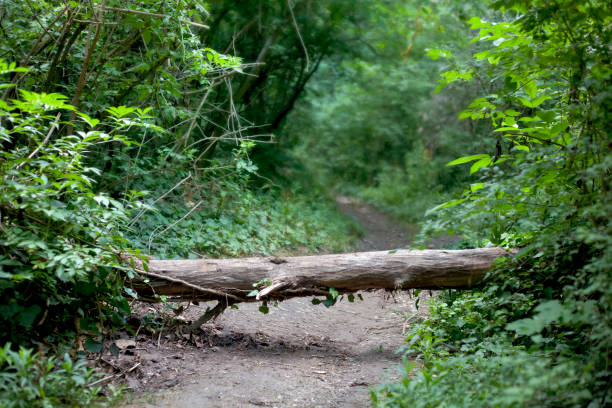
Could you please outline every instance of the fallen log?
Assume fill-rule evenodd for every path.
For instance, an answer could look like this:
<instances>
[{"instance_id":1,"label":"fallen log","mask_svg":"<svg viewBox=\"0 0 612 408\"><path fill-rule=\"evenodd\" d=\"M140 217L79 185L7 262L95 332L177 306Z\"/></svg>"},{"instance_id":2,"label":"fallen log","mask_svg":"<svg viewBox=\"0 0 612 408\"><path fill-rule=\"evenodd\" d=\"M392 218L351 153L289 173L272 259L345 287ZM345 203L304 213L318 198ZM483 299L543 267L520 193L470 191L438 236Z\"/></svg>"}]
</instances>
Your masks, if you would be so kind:
<instances>
[{"instance_id":1,"label":"fallen log","mask_svg":"<svg viewBox=\"0 0 612 408\"><path fill-rule=\"evenodd\" d=\"M362 290L373 289L399 290L420 288L425 289L468 288L478 283L491 268L492 264L497 258L511 254L500 248L482 248L464 250L400 250L292 257L257 257L233 259L150 260L147 267L138 268L146 278L133 280L132 287L143 301L159 301L161 295L172 301L202 301L217 300L226 306L234 303L264 300L283 300L288 298L317 295L328 295L331 287L339 293L350 293Z\"/></svg>"}]
</instances>

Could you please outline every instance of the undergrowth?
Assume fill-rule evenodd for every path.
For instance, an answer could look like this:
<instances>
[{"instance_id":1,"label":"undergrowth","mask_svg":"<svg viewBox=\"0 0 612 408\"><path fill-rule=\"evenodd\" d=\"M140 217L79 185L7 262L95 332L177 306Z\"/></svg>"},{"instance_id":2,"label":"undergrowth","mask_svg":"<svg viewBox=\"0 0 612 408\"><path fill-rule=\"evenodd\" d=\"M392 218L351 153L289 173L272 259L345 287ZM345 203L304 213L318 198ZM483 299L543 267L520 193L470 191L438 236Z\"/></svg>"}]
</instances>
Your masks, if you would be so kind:
<instances>
[{"instance_id":1,"label":"undergrowth","mask_svg":"<svg viewBox=\"0 0 612 408\"><path fill-rule=\"evenodd\" d=\"M101 386L94 385L100 378L92 368L88 367L83 359L73 359L68 353L55 357L49 357L22 347L16 350L11 350L11 344L7 343L0 351L0 406L8 408L99 407L105 406L118 398L119 390L108 386L103 394Z\"/></svg>"},{"instance_id":2,"label":"undergrowth","mask_svg":"<svg viewBox=\"0 0 612 408\"><path fill-rule=\"evenodd\" d=\"M382 167L376 177L375 184L357 188L355 193L365 202L369 203L400 220L411 223L417 223L422 222L426 212L432 204L440 201L449 196L448 188L445 189L440 181L443 159L430 159L421 143L415 143L413 150L405 155L403 166L386 165Z\"/></svg>"},{"instance_id":3,"label":"undergrowth","mask_svg":"<svg viewBox=\"0 0 612 408\"><path fill-rule=\"evenodd\" d=\"M612 107L611 80L612 9L609 2L499 0L491 3L494 17L469 19L473 29L479 30L473 41L486 46L469 65L450 59L456 69L442 74L440 88L449 83L488 79L494 86L488 94L474 100L459 117L490 122L494 132L482 137L485 144L495 141L498 148L495 154L476 152L449 162L449 166L469 163L473 182L459 196L432 209L424 231L455 231L474 246L498 246L518 249L516 254L490 271L480 289L445 293L432 303L431 318L409 331L407 357L421 359L422 369L407 363L403 379L397 384L387 384L371 394L377 407L604 407L612 405L612 236L611 139Z\"/></svg>"},{"instance_id":4,"label":"undergrowth","mask_svg":"<svg viewBox=\"0 0 612 408\"><path fill-rule=\"evenodd\" d=\"M69 104L65 96L19 90L19 97L8 102L0 101L0 142L4 147L0 152L0 343L4 348L0 358L0 406L91 406L104 400L98 388L87 386L97 377L85 364L86 352L98 352L109 329L122 329L130 309L128 299L138 296L124 284L137 274L120 260L119 253L149 253L158 257L210 257L342 250L348 246L354 225L343 217L321 196L272 190L251 190L249 180L257 169L247 157L248 143L238 146L214 174L193 175L180 189L168 189L168 185L193 163L190 156L180 157L167 167L148 168L138 160L129 158L136 144L130 136L141 131L164 132L152 122L148 109L109 107L105 112L105 122L90 117ZM95 154L107 154L107 145L114 146L116 158L128 164L123 175L103 172ZM0 60L0 74L22 73L26 70ZM81 352L77 359L59 351L66 348ZM157 157L164 157L164 150L155 152ZM151 170L164 171L165 175L153 174ZM75 126L76 132L66 132L66 128Z\"/></svg>"},{"instance_id":5,"label":"undergrowth","mask_svg":"<svg viewBox=\"0 0 612 408\"><path fill-rule=\"evenodd\" d=\"M354 222L342 216L328 198L314 194L276 190L254 191L236 182L227 182L216 186L215 190L200 193L202 203L199 210L180 222L173 224L177 214L186 214L189 210L178 200L171 200L157 205L155 210L142 217L132 231L145 231L143 235L132 234L129 239L135 246L158 258L232 257L254 255L300 254L318 252L340 252L347 249L358 232L358 228ZM173 225L171 229L156 234L155 226Z\"/></svg>"}]
</instances>

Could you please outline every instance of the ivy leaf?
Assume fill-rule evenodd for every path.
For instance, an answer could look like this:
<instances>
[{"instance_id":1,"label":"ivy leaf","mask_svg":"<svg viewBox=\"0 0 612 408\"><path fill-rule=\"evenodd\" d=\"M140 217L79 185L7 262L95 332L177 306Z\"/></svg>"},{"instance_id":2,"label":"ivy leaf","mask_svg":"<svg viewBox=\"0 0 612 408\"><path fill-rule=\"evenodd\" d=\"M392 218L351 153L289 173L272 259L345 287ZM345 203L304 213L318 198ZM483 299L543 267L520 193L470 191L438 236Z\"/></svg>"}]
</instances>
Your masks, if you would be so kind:
<instances>
[{"instance_id":1,"label":"ivy leaf","mask_svg":"<svg viewBox=\"0 0 612 408\"><path fill-rule=\"evenodd\" d=\"M91 337L87 338L84 344L85 349L93 354L102 350L103 346L101 343L94 341Z\"/></svg>"},{"instance_id":2,"label":"ivy leaf","mask_svg":"<svg viewBox=\"0 0 612 408\"><path fill-rule=\"evenodd\" d=\"M37 305L33 305L23 309L19 314L19 321L22 326L28 327L32 325L37 315L41 312L41 308Z\"/></svg>"}]
</instances>

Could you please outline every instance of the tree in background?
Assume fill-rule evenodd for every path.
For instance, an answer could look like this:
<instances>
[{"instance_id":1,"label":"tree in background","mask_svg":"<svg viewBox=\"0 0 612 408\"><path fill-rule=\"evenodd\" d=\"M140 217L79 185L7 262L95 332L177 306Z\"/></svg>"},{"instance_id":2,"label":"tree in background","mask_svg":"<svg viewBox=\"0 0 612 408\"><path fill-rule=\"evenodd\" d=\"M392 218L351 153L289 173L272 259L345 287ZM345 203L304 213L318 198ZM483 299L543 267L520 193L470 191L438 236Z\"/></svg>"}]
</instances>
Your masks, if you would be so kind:
<instances>
[{"instance_id":1,"label":"tree in background","mask_svg":"<svg viewBox=\"0 0 612 408\"><path fill-rule=\"evenodd\" d=\"M454 169L445 169L442 165L474 144L474 134L485 130L482 126L456 120L462 104L472 98L481 82L468 89L455 87L444 95L433 95L439 73L456 61L440 49L454 49L458 60L468 60L471 51L469 39L464 33L470 14L482 9L481 2L409 2L383 1L373 3L371 12L360 34L360 49L350 54L340 54L322 64L321 70L308 88L309 93L291 117L285 145L320 184L336 186L347 192L358 195L391 213L411 222L419 222L426 209L447 192L458 186L465 178Z\"/></svg>"}]
</instances>

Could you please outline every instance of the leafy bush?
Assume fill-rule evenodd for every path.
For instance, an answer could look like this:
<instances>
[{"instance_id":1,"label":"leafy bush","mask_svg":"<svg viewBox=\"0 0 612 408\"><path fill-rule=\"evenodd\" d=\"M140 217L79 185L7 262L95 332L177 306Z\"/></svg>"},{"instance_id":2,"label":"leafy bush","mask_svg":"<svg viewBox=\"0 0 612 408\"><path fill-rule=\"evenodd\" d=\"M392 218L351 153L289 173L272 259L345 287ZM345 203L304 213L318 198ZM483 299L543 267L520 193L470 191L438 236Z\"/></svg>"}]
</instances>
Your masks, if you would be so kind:
<instances>
[{"instance_id":1,"label":"leafy bush","mask_svg":"<svg viewBox=\"0 0 612 408\"><path fill-rule=\"evenodd\" d=\"M21 348L17 351L12 351L10 343L0 349L0 406L8 408L18 408L85 407L92 407L101 406L102 402L108 402L110 398L117 395L103 396L99 387L88 385L95 382L98 378L92 369L87 367L85 360L73 360L67 352L62 358L46 357L25 348Z\"/></svg>"},{"instance_id":2,"label":"leafy bush","mask_svg":"<svg viewBox=\"0 0 612 408\"><path fill-rule=\"evenodd\" d=\"M486 291L448 292L430 301L431 318L411 328L405 349L405 379L397 384L387 384L372 393L373 400L378 407L410 406L425 407L466 406L471 407L558 406L586 406L595 398L594 386L603 385L591 361L578 354L575 346L576 334L562 332L556 323L561 317L554 301L538 305L536 293L513 292L511 287L526 284L510 277L512 269L508 268L502 280L510 282L502 286L490 284ZM533 330L530 338L519 338L509 329L513 327ZM530 323L531 319L519 320L535 310L538 323ZM408 360L414 358L422 361L422 366Z\"/></svg>"},{"instance_id":3,"label":"leafy bush","mask_svg":"<svg viewBox=\"0 0 612 408\"><path fill-rule=\"evenodd\" d=\"M484 356L480 354L464 355L437 360L414 373L414 364L406 363L405 380L400 383L386 386L373 395L373 400L377 407L413 407L417 408L452 407L541 407L545 406L576 407L587 405L593 397L587 387L592 377L583 374L584 368L581 364L570 360L565 360L560 363L545 353L530 353L510 347L490 344L494 350L488 355Z\"/></svg>"},{"instance_id":4,"label":"leafy bush","mask_svg":"<svg viewBox=\"0 0 612 408\"><path fill-rule=\"evenodd\" d=\"M375 396L378 406L416 405L425 406L608 406L612 400L610 385L612 351L612 228L609 217L612 212L610 134L612 127L611 78L612 8L609 2L541 1L503 0L492 2L492 7L501 13L493 21L475 17L469 21L479 32L474 41L493 44L475 55L476 62L443 75L441 83L464 81L480 75L490 78L495 87L489 94L473 101L460 117L490 121L493 131L483 142L497 144L496 153L478 153L456 159L448 165L470 164L470 173L475 179L460 197L435 207L427 231L454 229L477 246L497 245L522 248L514 258L490 273L482 292L455 294L433 308L431 321L415 329L411 344L424 357L424 370L399 384L385 387Z\"/></svg>"},{"instance_id":5,"label":"leafy bush","mask_svg":"<svg viewBox=\"0 0 612 408\"><path fill-rule=\"evenodd\" d=\"M123 109L109 109L111 119L110 132L94 130L99 121L77 111L59 94L42 94L20 90L21 98L8 103L0 101L0 141L4 147L0 153L0 212L1 216L0 235L0 341L21 344L39 341L48 335L59 336L66 330L96 330L96 323L100 321L121 322L121 314L130 310L121 293L123 286L120 271L125 269L118 261L114 251L124 250L126 242L121 233L129 210L134 205L129 194L121 201L101 193L96 193L94 177L100 173L99 169L87 165L86 155L99 144L131 142L121 134L147 117L144 112L136 111L131 115L117 113ZM65 135L62 114L75 113L89 130ZM0 71L7 73L17 69L0 61Z\"/></svg>"}]
</instances>

